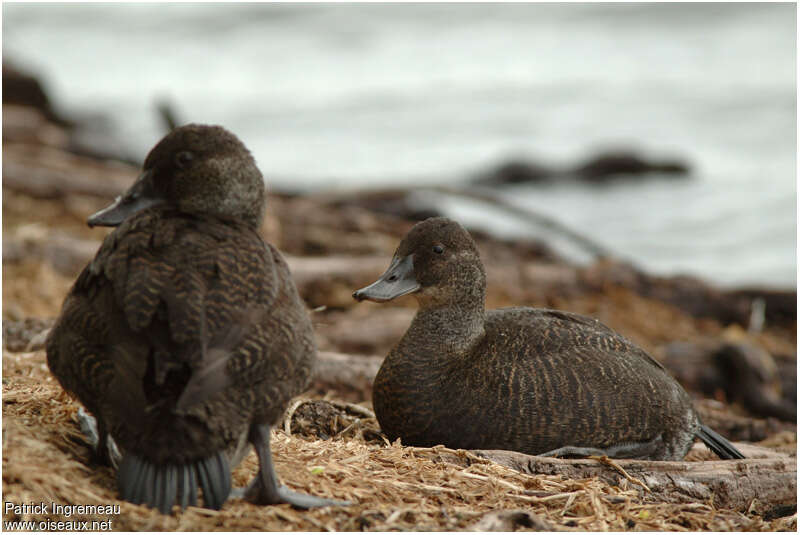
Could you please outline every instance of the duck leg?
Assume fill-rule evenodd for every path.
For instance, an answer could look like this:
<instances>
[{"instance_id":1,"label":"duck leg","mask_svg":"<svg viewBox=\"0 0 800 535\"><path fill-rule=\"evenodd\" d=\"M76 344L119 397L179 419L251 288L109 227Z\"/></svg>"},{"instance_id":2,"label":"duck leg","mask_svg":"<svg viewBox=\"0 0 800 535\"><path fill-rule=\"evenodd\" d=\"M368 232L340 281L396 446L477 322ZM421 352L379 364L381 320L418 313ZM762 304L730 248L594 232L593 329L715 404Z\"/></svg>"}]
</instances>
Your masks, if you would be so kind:
<instances>
[{"instance_id":1,"label":"duck leg","mask_svg":"<svg viewBox=\"0 0 800 535\"><path fill-rule=\"evenodd\" d=\"M606 456L612 458L628 458L651 459L655 460L656 453L661 447L663 450L663 438L660 433L655 438L645 442L625 442L613 445L606 448L581 447L573 446L566 446L549 451L537 455L548 457L573 457Z\"/></svg>"},{"instance_id":2,"label":"duck leg","mask_svg":"<svg viewBox=\"0 0 800 535\"><path fill-rule=\"evenodd\" d=\"M288 503L297 508L306 509L315 507L351 505L347 502L320 498L295 492L280 484L271 459L270 442L270 429L268 425L254 425L250 427L249 440L253 444L259 460L260 468L254 479L246 489L234 489L231 495L244 498L254 503L265 505L284 503Z\"/></svg>"},{"instance_id":3,"label":"duck leg","mask_svg":"<svg viewBox=\"0 0 800 535\"><path fill-rule=\"evenodd\" d=\"M90 446L93 450L96 458L99 463L111 466L117 470L122 456L114 440L105 430L105 426L94 417L87 413L83 407L79 407L77 415L78 423Z\"/></svg>"}]
</instances>

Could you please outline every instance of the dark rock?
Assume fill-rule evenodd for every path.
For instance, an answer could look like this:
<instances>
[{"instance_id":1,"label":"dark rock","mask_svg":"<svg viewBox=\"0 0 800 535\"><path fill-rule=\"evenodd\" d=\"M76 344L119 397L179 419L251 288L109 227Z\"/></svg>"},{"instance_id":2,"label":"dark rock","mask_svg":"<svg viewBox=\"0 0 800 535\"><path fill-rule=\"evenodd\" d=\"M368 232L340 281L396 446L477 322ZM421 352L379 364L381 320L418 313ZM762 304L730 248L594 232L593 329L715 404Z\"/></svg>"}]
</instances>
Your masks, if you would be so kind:
<instances>
[{"instance_id":1,"label":"dark rock","mask_svg":"<svg viewBox=\"0 0 800 535\"><path fill-rule=\"evenodd\" d=\"M351 198L337 202L333 206L356 206L376 212L390 215L415 222L442 215L440 211L430 203L423 200L411 190L383 190L372 192L365 192Z\"/></svg>"},{"instance_id":2,"label":"dark rock","mask_svg":"<svg viewBox=\"0 0 800 535\"><path fill-rule=\"evenodd\" d=\"M776 363L766 351L754 345L746 343L726 343L714 354L714 362L725 378L726 392L730 399L738 401L755 415L763 417L775 417L782 420L795 422L797 418L796 399L788 398L781 395L781 381ZM796 377L796 370L791 374Z\"/></svg>"},{"instance_id":3,"label":"dark rock","mask_svg":"<svg viewBox=\"0 0 800 535\"><path fill-rule=\"evenodd\" d=\"M71 122L65 119L55 112L50 99L41 82L34 74L27 72L5 59L2 66L2 98L3 104L13 104L32 107L40 111L49 120L62 126L71 126Z\"/></svg>"},{"instance_id":4,"label":"dark rock","mask_svg":"<svg viewBox=\"0 0 800 535\"><path fill-rule=\"evenodd\" d=\"M690 169L688 164L680 160L650 160L632 151L614 151L597 154L581 164L563 169L556 169L540 163L515 159L505 162L472 180L472 183L487 186L500 186L520 184L542 183L561 178L574 178L590 182L601 183L620 177L640 176L653 173L681 176L687 175Z\"/></svg>"},{"instance_id":5,"label":"dark rock","mask_svg":"<svg viewBox=\"0 0 800 535\"><path fill-rule=\"evenodd\" d=\"M482 185L506 185L528 183L534 183L547 181L557 175L557 171L537 163L520 160L510 160L474 180L474 183Z\"/></svg>"},{"instance_id":6,"label":"dark rock","mask_svg":"<svg viewBox=\"0 0 800 535\"><path fill-rule=\"evenodd\" d=\"M572 173L583 179L591 181L604 181L619 175L640 175L650 173L655 173L677 175L687 175L690 167L684 162L677 160L649 161L636 153L623 151L598 154L573 170Z\"/></svg>"},{"instance_id":7,"label":"dark rock","mask_svg":"<svg viewBox=\"0 0 800 535\"><path fill-rule=\"evenodd\" d=\"M776 359L761 347L746 341L728 341L710 340L702 343L674 342L666 346L662 363L671 371L682 385L710 397L723 393L727 401L738 403L753 415L764 418L776 418L789 422L796 422L796 361L792 359Z\"/></svg>"}]
</instances>

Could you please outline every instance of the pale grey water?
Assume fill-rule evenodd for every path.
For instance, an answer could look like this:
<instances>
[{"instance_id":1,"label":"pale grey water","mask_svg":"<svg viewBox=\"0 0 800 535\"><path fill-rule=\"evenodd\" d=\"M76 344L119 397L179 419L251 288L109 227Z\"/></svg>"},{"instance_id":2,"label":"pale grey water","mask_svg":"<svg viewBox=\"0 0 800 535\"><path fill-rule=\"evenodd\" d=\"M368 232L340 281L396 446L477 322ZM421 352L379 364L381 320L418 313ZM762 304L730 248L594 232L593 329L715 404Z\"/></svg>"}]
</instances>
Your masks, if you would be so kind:
<instances>
[{"instance_id":1,"label":"pale grey water","mask_svg":"<svg viewBox=\"0 0 800 535\"><path fill-rule=\"evenodd\" d=\"M793 4L425 4L384 5L140 4L3 4L3 55L41 73L58 105L67 111L107 111L135 154L143 155L163 133L152 104L167 95L187 120L222 124L238 134L252 150L269 182L279 187L321 189L402 184L451 183L514 155L559 164L573 163L599 148L634 147L652 156L679 156L692 162L691 179L614 183L603 188L567 183L543 187L521 187L505 193L512 200L552 216L657 274L696 274L723 285L757 283L783 287L796 286L796 16ZM529 226L471 202L440 201L454 217L507 235L536 234Z\"/></svg>"}]
</instances>

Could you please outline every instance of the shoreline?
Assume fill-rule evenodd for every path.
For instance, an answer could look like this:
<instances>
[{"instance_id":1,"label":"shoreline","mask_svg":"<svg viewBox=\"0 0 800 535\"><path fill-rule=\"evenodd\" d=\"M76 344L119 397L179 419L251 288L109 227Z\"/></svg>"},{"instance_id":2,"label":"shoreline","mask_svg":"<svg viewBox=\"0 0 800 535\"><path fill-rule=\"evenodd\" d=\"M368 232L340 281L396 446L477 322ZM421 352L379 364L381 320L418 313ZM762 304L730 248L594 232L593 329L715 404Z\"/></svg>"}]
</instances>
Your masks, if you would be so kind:
<instances>
[{"instance_id":1,"label":"shoreline","mask_svg":"<svg viewBox=\"0 0 800 535\"><path fill-rule=\"evenodd\" d=\"M408 191L396 190L344 196L271 194L261 234L284 254L301 295L310 310L321 355L313 386L303 397L319 401L318 411L290 411L289 423L274 431L277 469L288 484L310 492L353 500L356 506L299 512L283 507L259 507L232 499L219 513L196 508L168 516L117 500L113 471L94 465L74 418L77 407L48 373L41 343L71 284L110 229L88 229L84 220L131 183L139 170L134 166L70 151L69 132L33 109L4 106L4 123L3 240L3 359L4 491L7 501L38 504L45 493L61 504L121 504L121 513L113 517L113 529L254 529L466 529L501 512L525 507L531 524L554 529L641 529L758 530L797 529L783 496L775 503L719 502L719 508L664 492L656 499L612 470L587 461L551 463L568 467L569 472L525 474L469 452L385 444L371 412L371 380L380 361L406 329L417 307L411 297L384 306L354 302L351 291L372 281L385 269L399 241L419 216L431 215L409 201ZM705 423L766 457L747 461L774 470L787 482L796 464L796 290L722 289L693 277L657 277L618 260L598 257L582 266L561 258L545 241L500 239L471 229L487 269L487 309L518 305L563 309L595 317L650 352L689 390ZM234 473L234 483L242 485L256 470L253 454ZM698 446L682 464L700 471L710 456ZM3 520L69 520L56 515L10 514ZM337 412L323 403L357 410ZM71 519L84 522L99 518L77 515ZM591 464L591 473L573 472Z\"/></svg>"}]
</instances>

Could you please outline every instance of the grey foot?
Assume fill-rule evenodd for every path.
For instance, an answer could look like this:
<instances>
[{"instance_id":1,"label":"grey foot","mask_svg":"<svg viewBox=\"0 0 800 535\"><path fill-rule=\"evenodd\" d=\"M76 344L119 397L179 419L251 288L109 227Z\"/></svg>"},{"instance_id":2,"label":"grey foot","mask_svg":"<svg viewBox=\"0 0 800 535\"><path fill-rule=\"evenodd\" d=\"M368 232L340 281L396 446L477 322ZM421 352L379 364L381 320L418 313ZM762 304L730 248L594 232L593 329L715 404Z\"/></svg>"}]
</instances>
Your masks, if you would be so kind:
<instances>
[{"instance_id":1,"label":"grey foot","mask_svg":"<svg viewBox=\"0 0 800 535\"><path fill-rule=\"evenodd\" d=\"M277 486L274 490L268 491L259 482L261 478L257 474L249 486L245 488L233 488L230 494L230 498L241 498L256 504L265 505L270 505L283 503L287 503L299 509L308 509L316 507L337 506L347 506L352 505L350 502L321 498L293 491L282 485Z\"/></svg>"},{"instance_id":2,"label":"grey foot","mask_svg":"<svg viewBox=\"0 0 800 535\"><path fill-rule=\"evenodd\" d=\"M301 509L307 509L315 507L336 506L349 506L350 502L320 498L293 491L284 486L279 484L271 459L269 426L264 425L252 425L249 438L255 448L259 460L260 470L246 489L238 488L232 490L231 496L246 499L253 503L264 505L286 503Z\"/></svg>"},{"instance_id":3,"label":"grey foot","mask_svg":"<svg viewBox=\"0 0 800 535\"><path fill-rule=\"evenodd\" d=\"M647 442L624 442L612 445L605 449L589 447L565 446L540 454L540 456L557 457L565 457L569 456L573 457L606 456L612 458L618 458L629 459L633 458L644 459L648 459L656 456L656 452L663 448L663 442L662 435L659 435Z\"/></svg>"},{"instance_id":4,"label":"grey foot","mask_svg":"<svg viewBox=\"0 0 800 535\"><path fill-rule=\"evenodd\" d=\"M110 465L117 470L122 456L115 442L111 436L103 431L100 431L97 420L87 412L83 407L79 407L77 414L78 423L90 446L93 450L100 463Z\"/></svg>"},{"instance_id":5,"label":"grey foot","mask_svg":"<svg viewBox=\"0 0 800 535\"><path fill-rule=\"evenodd\" d=\"M87 413L83 407L79 407L77 414L77 418L81 429L89 444L96 452L99 442L99 433L97 427L97 422L95 418Z\"/></svg>"},{"instance_id":6,"label":"grey foot","mask_svg":"<svg viewBox=\"0 0 800 535\"><path fill-rule=\"evenodd\" d=\"M596 448L589 448L569 446L558 448L538 455L549 457L565 457L569 456L576 457L586 457L595 455L598 456L607 455L607 451Z\"/></svg>"}]
</instances>

